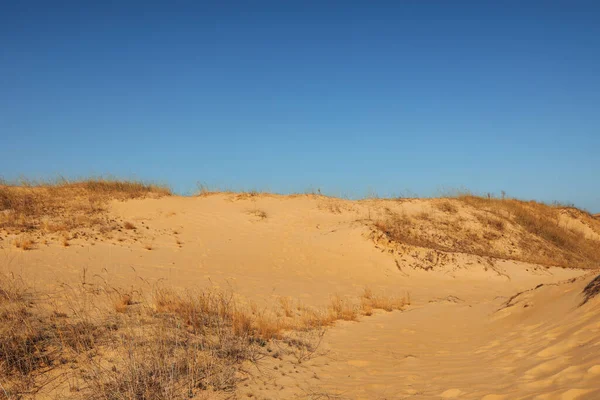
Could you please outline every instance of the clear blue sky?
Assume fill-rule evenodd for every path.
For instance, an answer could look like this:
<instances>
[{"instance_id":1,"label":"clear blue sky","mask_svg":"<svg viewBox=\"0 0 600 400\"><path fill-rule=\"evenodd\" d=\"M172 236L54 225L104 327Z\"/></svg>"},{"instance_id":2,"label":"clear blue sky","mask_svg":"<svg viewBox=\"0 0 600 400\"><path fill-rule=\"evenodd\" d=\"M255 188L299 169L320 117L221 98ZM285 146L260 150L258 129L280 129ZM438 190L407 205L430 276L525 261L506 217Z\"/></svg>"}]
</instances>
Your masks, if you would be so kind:
<instances>
[{"instance_id":1,"label":"clear blue sky","mask_svg":"<svg viewBox=\"0 0 600 400\"><path fill-rule=\"evenodd\" d=\"M6 1L0 5L0 172L6 179L109 174L166 182L182 193L192 191L198 181L213 187L287 192L319 187L325 193L355 197L374 192L384 196L409 192L428 197L443 188L467 187L476 192L501 192L524 198L567 201L600 213L600 1L413 1L254 1L176 2Z\"/></svg>"}]
</instances>

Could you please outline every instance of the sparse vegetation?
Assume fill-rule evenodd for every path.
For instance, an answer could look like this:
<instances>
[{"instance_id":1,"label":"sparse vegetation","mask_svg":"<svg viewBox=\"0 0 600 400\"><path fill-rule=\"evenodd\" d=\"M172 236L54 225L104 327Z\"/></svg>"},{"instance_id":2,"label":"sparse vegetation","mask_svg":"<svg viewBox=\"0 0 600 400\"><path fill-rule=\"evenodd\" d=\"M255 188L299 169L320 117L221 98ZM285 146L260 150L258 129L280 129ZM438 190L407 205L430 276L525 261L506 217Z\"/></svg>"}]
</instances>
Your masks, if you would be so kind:
<instances>
[{"instance_id":1,"label":"sparse vegetation","mask_svg":"<svg viewBox=\"0 0 600 400\"><path fill-rule=\"evenodd\" d=\"M293 317L294 315L292 303L291 299L288 297L281 297L278 299L285 316L288 317Z\"/></svg>"},{"instance_id":2,"label":"sparse vegetation","mask_svg":"<svg viewBox=\"0 0 600 400\"><path fill-rule=\"evenodd\" d=\"M419 213L416 216L416 218L427 221L430 221L432 217L431 217L430 213L424 211Z\"/></svg>"},{"instance_id":3,"label":"sparse vegetation","mask_svg":"<svg viewBox=\"0 0 600 400\"><path fill-rule=\"evenodd\" d=\"M232 391L243 377L245 363L257 363L268 354L268 343L275 343L280 352L287 352L300 363L315 355L324 332L323 328L341 319L353 321L358 319L359 309L350 299L334 296L328 309L293 306L290 298L279 301L285 315L282 319L277 309L261 309L236 297L232 293L216 290L193 292L180 292L156 286L149 297L137 291L126 291L85 283L85 273L81 285L65 291L44 294L31 291L20 279L0 274L0 380L4 397L11 399L49 389L60 398L119 399L182 399L211 391ZM369 292L368 298L373 308L400 309L408 303L383 296L376 296Z\"/></svg>"},{"instance_id":4,"label":"sparse vegetation","mask_svg":"<svg viewBox=\"0 0 600 400\"><path fill-rule=\"evenodd\" d=\"M100 227L106 229L114 229L103 213L109 200L122 200L152 196L163 196L172 194L167 187L132 181L123 181L108 179L88 179L90 180L73 181L61 180L54 182L22 182L12 185L0 181L0 229L19 232L41 229L49 232L66 231L72 229L84 227Z\"/></svg>"},{"instance_id":5,"label":"sparse vegetation","mask_svg":"<svg viewBox=\"0 0 600 400\"><path fill-rule=\"evenodd\" d=\"M211 188L206 185L201 183L197 183L197 189L194 195L200 197L205 197L213 195L220 195L224 194L232 196L236 200L241 200L252 199L262 194L265 194L266 192L255 189L247 190L239 190L223 189L216 187Z\"/></svg>"},{"instance_id":6,"label":"sparse vegetation","mask_svg":"<svg viewBox=\"0 0 600 400\"><path fill-rule=\"evenodd\" d=\"M448 200L444 200L436 205L438 209L446 213L453 214L457 213L458 212L458 208Z\"/></svg>"},{"instance_id":7,"label":"sparse vegetation","mask_svg":"<svg viewBox=\"0 0 600 400\"><path fill-rule=\"evenodd\" d=\"M32 239L27 236L22 236L15 239L14 242L15 247L19 248L23 250L32 250L35 243Z\"/></svg>"},{"instance_id":8,"label":"sparse vegetation","mask_svg":"<svg viewBox=\"0 0 600 400\"><path fill-rule=\"evenodd\" d=\"M121 293L117 292L114 296L113 302L115 311L119 313L125 313L128 307L129 306L133 304L133 298L132 294L128 293Z\"/></svg>"},{"instance_id":9,"label":"sparse vegetation","mask_svg":"<svg viewBox=\"0 0 600 400\"><path fill-rule=\"evenodd\" d=\"M340 295L334 295L331 299L330 310L333 315L333 318L336 319L348 321L356 321L358 317L358 311L356 306L351 302L347 299L342 298Z\"/></svg>"},{"instance_id":10,"label":"sparse vegetation","mask_svg":"<svg viewBox=\"0 0 600 400\"><path fill-rule=\"evenodd\" d=\"M370 288L365 288L361 298L361 308L364 315L371 315L373 309L379 309L389 312L395 310L401 310L411 303L408 294L404 297L392 296L378 295L374 294Z\"/></svg>"},{"instance_id":11,"label":"sparse vegetation","mask_svg":"<svg viewBox=\"0 0 600 400\"><path fill-rule=\"evenodd\" d=\"M477 213L479 214L475 214L475 217L483 226L494 230L500 232L504 231L505 227L505 220L493 216L488 213L484 215Z\"/></svg>"},{"instance_id":12,"label":"sparse vegetation","mask_svg":"<svg viewBox=\"0 0 600 400\"><path fill-rule=\"evenodd\" d=\"M252 209L254 210L249 210L248 213L256 217L260 220L262 220L267 219L268 215L264 210L258 209Z\"/></svg>"},{"instance_id":13,"label":"sparse vegetation","mask_svg":"<svg viewBox=\"0 0 600 400\"><path fill-rule=\"evenodd\" d=\"M479 225L479 229L467 228L456 216L450 217L457 220L439 220L430 215L427 218L418 213L414 218L406 214L390 213L373 224L376 232L380 232L389 240L395 243L431 249L451 253L468 253L476 255L530 262L545 265L554 265L568 267L597 267L600 263L600 247L597 241L588 238L580 231L569 228L566 224L561 222L561 216L573 215L591 225L597 223L588 213L569 207L522 201L508 198L480 197L469 195L460 195L456 201L461 201L474 218L471 222ZM447 205L451 204L449 200L437 204L444 212L452 214Z\"/></svg>"}]
</instances>

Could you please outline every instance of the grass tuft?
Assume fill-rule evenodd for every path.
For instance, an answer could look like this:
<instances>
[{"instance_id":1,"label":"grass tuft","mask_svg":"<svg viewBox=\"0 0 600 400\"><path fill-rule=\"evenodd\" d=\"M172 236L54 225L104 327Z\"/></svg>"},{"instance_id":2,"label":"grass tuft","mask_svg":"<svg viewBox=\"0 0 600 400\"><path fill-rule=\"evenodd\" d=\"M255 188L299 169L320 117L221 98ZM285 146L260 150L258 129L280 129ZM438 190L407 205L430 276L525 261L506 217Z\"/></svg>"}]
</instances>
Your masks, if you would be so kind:
<instances>
[{"instance_id":1,"label":"grass tuft","mask_svg":"<svg viewBox=\"0 0 600 400\"><path fill-rule=\"evenodd\" d=\"M22 236L15 239L14 243L15 247L19 248L26 251L29 250L33 249L34 247L35 242L30 238L26 236Z\"/></svg>"},{"instance_id":2,"label":"grass tuft","mask_svg":"<svg viewBox=\"0 0 600 400\"><path fill-rule=\"evenodd\" d=\"M100 178L76 181L61 180L54 182L30 182L26 181L10 185L0 181L0 229L16 231L30 231L36 229L43 229L51 232L62 231L83 227L108 226L106 219L102 218L103 212L110 200L123 200L147 197L167 196L172 193L167 187L134 181L124 181Z\"/></svg>"},{"instance_id":3,"label":"grass tuft","mask_svg":"<svg viewBox=\"0 0 600 400\"><path fill-rule=\"evenodd\" d=\"M252 215L256 217L260 220L264 220L267 219L268 215L264 210L258 209L248 210L248 214Z\"/></svg>"}]
</instances>

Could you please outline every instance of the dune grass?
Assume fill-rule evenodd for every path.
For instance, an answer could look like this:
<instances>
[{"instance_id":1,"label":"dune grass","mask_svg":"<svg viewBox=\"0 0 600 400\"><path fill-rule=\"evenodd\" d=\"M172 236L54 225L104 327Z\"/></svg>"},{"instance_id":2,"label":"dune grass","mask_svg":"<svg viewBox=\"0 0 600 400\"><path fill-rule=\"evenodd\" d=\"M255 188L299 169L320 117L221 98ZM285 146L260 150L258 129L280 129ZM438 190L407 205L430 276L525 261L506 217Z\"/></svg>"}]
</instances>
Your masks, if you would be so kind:
<instances>
[{"instance_id":1,"label":"dune grass","mask_svg":"<svg viewBox=\"0 0 600 400\"><path fill-rule=\"evenodd\" d=\"M135 399L182 399L214 392L232 392L243 378L248 365L258 365L264 357L272 357L267 348L270 343L300 363L315 355L325 328L338 320L356 320L364 304L360 306L345 298L334 296L329 307L321 308L305 307L286 298L279 306L262 308L241 299L230 292L217 290L181 291L154 286L146 296L141 289L122 291L104 284L96 285L84 281L79 285L52 292L41 292L30 289L18 276L0 274L0 398L15 399L42 394L60 398L116 400ZM402 309L408 304L366 291L371 308Z\"/></svg>"},{"instance_id":2,"label":"dune grass","mask_svg":"<svg viewBox=\"0 0 600 400\"><path fill-rule=\"evenodd\" d=\"M446 215L442 218L433 214L423 217L392 213L375 221L373 227L392 242L450 253L467 253L482 256L522 261L545 265L552 265L566 267L595 268L600 265L600 246L597 240L586 237L583 232L571 228L562 221L561 217L570 216L586 224L599 228L598 223L589 213L572 207L558 204L550 205L533 201L525 201L507 198L484 197L467 194L462 194L455 198L440 199L435 205L440 212ZM463 211L463 216L458 212L461 207Z\"/></svg>"},{"instance_id":3,"label":"dune grass","mask_svg":"<svg viewBox=\"0 0 600 400\"><path fill-rule=\"evenodd\" d=\"M59 180L51 182L37 182L23 181L16 184L9 184L5 182L0 182L0 229L15 231L29 231L37 229L42 229L49 232L58 232L82 227L99 226L110 226L103 213L109 200L123 200L155 196L167 196L171 194L170 188L163 186L134 181L125 181L100 178L75 181Z\"/></svg>"}]
</instances>

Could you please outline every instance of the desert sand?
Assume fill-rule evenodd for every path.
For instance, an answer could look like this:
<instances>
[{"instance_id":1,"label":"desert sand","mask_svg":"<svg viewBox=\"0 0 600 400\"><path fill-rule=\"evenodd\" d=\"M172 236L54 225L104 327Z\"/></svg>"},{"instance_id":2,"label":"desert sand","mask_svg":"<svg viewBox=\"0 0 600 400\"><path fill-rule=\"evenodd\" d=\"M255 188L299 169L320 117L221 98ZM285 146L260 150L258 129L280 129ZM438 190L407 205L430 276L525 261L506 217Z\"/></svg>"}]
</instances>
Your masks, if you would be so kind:
<instances>
[{"instance_id":1,"label":"desert sand","mask_svg":"<svg viewBox=\"0 0 600 400\"><path fill-rule=\"evenodd\" d=\"M444 241L443 224L468 228L481 238L492 235L470 207L459 199L345 200L313 195L284 196L255 193L217 193L191 197L170 196L110 201L105 213L119 228L104 232L81 228L59 233L36 230L25 233L32 238L32 249L24 250L13 243L25 234L5 229L0 241L0 257L3 273L17 275L38 292L50 292L63 285L75 286L83 280L141 292L158 284L180 290L225 289L264 308L278 308L284 302L311 307L328 307L333 296L353 302L367 289L385 296L401 296L407 303L397 311L374 310L371 315L359 315L355 321L336 321L325 329L314 350L301 360L289 355L266 357L246 366L234 389L222 393L194 394L198 398L315 399L600 399L600 295L584 303L583 289L599 272L598 267L563 260L560 266L525 262L528 249L519 239L519 228L507 222L481 247L492 246L497 257L489 257L476 246L456 252L394 242L375 225L389 214L405 216L434 240ZM567 210L561 215L560 225L600 245L600 222ZM62 398L74 395L59 386L28 395L34 398ZM270 352L283 344L267 343Z\"/></svg>"}]
</instances>

